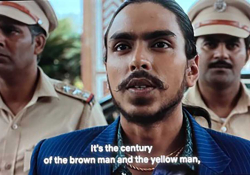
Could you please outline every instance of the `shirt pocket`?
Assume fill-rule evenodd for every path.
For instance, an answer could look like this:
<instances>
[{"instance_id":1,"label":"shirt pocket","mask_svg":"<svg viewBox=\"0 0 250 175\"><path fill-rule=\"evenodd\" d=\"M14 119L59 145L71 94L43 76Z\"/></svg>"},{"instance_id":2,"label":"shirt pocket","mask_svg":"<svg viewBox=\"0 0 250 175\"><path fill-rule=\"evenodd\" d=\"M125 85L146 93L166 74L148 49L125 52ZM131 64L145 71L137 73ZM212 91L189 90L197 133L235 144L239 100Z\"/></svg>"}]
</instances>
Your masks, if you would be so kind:
<instances>
[{"instance_id":1,"label":"shirt pocket","mask_svg":"<svg viewBox=\"0 0 250 175\"><path fill-rule=\"evenodd\" d=\"M25 172L29 171L30 167L30 163L33 150L34 149L30 150L26 150L24 154L24 167L23 171Z\"/></svg>"}]
</instances>

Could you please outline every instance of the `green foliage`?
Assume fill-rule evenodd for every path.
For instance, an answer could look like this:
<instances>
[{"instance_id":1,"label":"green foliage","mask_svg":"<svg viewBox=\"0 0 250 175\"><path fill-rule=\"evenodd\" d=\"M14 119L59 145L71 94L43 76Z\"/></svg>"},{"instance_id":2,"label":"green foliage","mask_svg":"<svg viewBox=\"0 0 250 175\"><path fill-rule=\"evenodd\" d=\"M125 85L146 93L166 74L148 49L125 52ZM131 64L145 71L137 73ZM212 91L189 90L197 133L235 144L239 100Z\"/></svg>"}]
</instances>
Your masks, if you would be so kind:
<instances>
[{"instance_id":1,"label":"green foliage","mask_svg":"<svg viewBox=\"0 0 250 175\"><path fill-rule=\"evenodd\" d=\"M49 77L60 80L70 82L68 83L74 84L80 80L80 65L81 43L81 38L79 34L73 30L72 22L68 19L59 20L59 24L58 28L54 31L52 33L47 40L47 42L43 52L41 55L39 65Z\"/></svg>"}]
</instances>

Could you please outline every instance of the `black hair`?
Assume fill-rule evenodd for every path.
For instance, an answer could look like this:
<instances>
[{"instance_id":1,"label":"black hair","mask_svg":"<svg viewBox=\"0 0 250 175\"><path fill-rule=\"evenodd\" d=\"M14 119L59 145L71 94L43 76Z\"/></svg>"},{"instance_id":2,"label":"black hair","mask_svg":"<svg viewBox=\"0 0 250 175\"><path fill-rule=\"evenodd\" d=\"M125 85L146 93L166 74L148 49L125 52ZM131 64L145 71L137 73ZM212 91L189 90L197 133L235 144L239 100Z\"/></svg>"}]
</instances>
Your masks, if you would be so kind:
<instances>
[{"instance_id":1,"label":"black hair","mask_svg":"<svg viewBox=\"0 0 250 175\"><path fill-rule=\"evenodd\" d=\"M42 35L46 36L46 32L45 31L42 27L37 24L33 25L28 25L28 30L29 28L32 38L32 43L33 41L35 36L37 36L41 34L44 34Z\"/></svg>"},{"instance_id":2,"label":"black hair","mask_svg":"<svg viewBox=\"0 0 250 175\"><path fill-rule=\"evenodd\" d=\"M29 28L32 38L32 45L34 41L34 39L35 37L42 34L46 37L46 33L44 29L40 26L37 24L33 25L28 25L28 30ZM40 53L37 57L37 62L39 63L41 58L41 54Z\"/></svg>"},{"instance_id":3,"label":"black hair","mask_svg":"<svg viewBox=\"0 0 250 175\"><path fill-rule=\"evenodd\" d=\"M248 37L244 39L245 45L246 45L246 49L247 51L250 47L250 34Z\"/></svg>"},{"instance_id":4,"label":"black hair","mask_svg":"<svg viewBox=\"0 0 250 175\"><path fill-rule=\"evenodd\" d=\"M193 29L192 25L187 15L183 10L178 3L175 2L175 0L127 0L121 4L114 14L109 24L104 36L105 53L104 58L104 62L108 61L107 60L107 36L115 18L119 12L127 6L131 4L139 3L150 2L157 4L158 4L169 10L176 15L177 22L184 36L185 42L185 51L187 59L191 59L195 57L197 54Z\"/></svg>"}]
</instances>

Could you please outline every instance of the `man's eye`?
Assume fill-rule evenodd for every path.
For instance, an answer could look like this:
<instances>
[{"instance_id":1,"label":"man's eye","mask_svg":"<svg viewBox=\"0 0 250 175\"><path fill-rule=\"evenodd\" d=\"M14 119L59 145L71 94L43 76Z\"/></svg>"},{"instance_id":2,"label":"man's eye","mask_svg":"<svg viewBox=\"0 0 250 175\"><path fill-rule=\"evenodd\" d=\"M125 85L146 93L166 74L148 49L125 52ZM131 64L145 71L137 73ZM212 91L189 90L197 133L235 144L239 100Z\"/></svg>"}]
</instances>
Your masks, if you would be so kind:
<instances>
[{"instance_id":1,"label":"man's eye","mask_svg":"<svg viewBox=\"0 0 250 175\"><path fill-rule=\"evenodd\" d=\"M236 48L240 46L236 43L229 43L227 46L228 49L231 50L235 49Z\"/></svg>"},{"instance_id":2,"label":"man's eye","mask_svg":"<svg viewBox=\"0 0 250 175\"><path fill-rule=\"evenodd\" d=\"M164 42L159 42L155 43L152 47L155 48L165 48L163 49L168 48L171 46L167 43L165 42Z\"/></svg>"},{"instance_id":3,"label":"man's eye","mask_svg":"<svg viewBox=\"0 0 250 175\"><path fill-rule=\"evenodd\" d=\"M4 28L2 29L5 34L8 35L13 35L21 33L18 31L20 30L15 29L17 28L9 27Z\"/></svg>"},{"instance_id":4,"label":"man's eye","mask_svg":"<svg viewBox=\"0 0 250 175\"><path fill-rule=\"evenodd\" d=\"M210 48L211 49L213 49L217 47L217 44L213 42L207 42L203 45Z\"/></svg>"},{"instance_id":5,"label":"man's eye","mask_svg":"<svg viewBox=\"0 0 250 175\"><path fill-rule=\"evenodd\" d=\"M117 45L116 45L114 50L117 51L124 51L130 49L131 49L131 47L125 44L119 44Z\"/></svg>"}]
</instances>

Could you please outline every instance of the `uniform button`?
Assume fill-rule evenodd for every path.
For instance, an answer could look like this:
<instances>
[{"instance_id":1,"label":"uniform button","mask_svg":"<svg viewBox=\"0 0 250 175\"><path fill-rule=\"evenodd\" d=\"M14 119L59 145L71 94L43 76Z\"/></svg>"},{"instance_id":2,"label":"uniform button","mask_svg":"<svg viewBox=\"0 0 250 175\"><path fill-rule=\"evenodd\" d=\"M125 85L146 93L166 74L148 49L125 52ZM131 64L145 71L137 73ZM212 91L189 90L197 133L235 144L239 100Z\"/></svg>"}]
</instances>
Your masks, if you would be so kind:
<instances>
[{"instance_id":1,"label":"uniform button","mask_svg":"<svg viewBox=\"0 0 250 175\"><path fill-rule=\"evenodd\" d=\"M12 127L12 129L16 130L17 128L18 130L18 125L17 124L13 124Z\"/></svg>"},{"instance_id":2,"label":"uniform button","mask_svg":"<svg viewBox=\"0 0 250 175\"><path fill-rule=\"evenodd\" d=\"M11 169L11 164L6 164L5 167L6 171L7 170Z\"/></svg>"},{"instance_id":3,"label":"uniform button","mask_svg":"<svg viewBox=\"0 0 250 175\"><path fill-rule=\"evenodd\" d=\"M221 129L222 132L226 132L227 130L227 129L224 125Z\"/></svg>"}]
</instances>

